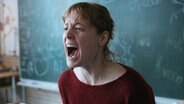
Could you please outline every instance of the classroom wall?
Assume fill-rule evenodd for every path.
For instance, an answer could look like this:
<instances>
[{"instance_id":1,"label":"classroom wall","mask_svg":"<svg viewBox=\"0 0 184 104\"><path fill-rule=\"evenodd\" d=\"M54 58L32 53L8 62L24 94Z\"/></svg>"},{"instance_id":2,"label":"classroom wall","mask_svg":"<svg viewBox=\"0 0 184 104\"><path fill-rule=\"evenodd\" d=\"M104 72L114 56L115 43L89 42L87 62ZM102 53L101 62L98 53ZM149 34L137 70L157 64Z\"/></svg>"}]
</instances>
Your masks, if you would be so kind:
<instances>
[{"instance_id":1,"label":"classroom wall","mask_svg":"<svg viewBox=\"0 0 184 104\"><path fill-rule=\"evenodd\" d=\"M36 89L32 88L25 88L25 94L24 98L22 92L22 88L21 86L17 86L17 94L16 98L18 103L19 103L23 102L21 103L32 104L62 104L61 101L61 99L59 93L57 92L45 90ZM12 95L11 91L12 93L11 87L10 87L6 88L7 95L6 93L5 95L5 89L0 89L0 104L5 104L5 102L8 103L12 102ZM25 99L25 102L22 100Z\"/></svg>"},{"instance_id":2,"label":"classroom wall","mask_svg":"<svg viewBox=\"0 0 184 104\"><path fill-rule=\"evenodd\" d=\"M58 92L49 91L45 90L42 90L30 88L26 88L26 103L29 104L62 104L61 101L60 96Z\"/></svg>"},{"instance_id":3,"label":"classroom wall","mask_svg":"<svg viewBox=\"0 0 184 104\"><path fill-rule=\"evenodd\" d=\"M13 98L12 97L12 91L11 86L7 87L3 87L3 89L1 86L0 91L0 104L11 103ZM17 95L16 93L17 97L16 95L17 102L21 102L22 100L21 88L19 85L17 88Z\"/></svg>"},{"instance_id":4,"label":"classroom wall","mask_svg":"<svg viewBox=\"0 0 184 104\"><path fill-rule=\"evenodd\" d=\"M18 4L17 0L0 0L0 28L1 26L0 33L0 51L1 55L19 55L18 34L18 10L17 6L18 8L17 2Z\"/></svg>"}]
</instances>

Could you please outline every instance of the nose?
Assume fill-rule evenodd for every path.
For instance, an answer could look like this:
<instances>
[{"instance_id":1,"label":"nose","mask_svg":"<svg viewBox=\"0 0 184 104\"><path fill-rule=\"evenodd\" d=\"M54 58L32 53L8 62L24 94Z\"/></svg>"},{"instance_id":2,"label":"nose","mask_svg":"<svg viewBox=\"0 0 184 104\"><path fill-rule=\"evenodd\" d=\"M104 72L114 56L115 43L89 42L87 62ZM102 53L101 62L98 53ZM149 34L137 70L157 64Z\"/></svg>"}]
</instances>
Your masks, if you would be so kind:
<instances>
[{"instance_id":1,"label":"nose","mask_svg":"<svg viewBox=\"0 0 184 104\"><path fill-rule=\"evenodd\" d=\"M65 37L69 39L73 39L74 37L74 33L72 29L73 28L67 28L69 29L65 30L64 35L65 33Z\"/></svg>"}]
</instances>

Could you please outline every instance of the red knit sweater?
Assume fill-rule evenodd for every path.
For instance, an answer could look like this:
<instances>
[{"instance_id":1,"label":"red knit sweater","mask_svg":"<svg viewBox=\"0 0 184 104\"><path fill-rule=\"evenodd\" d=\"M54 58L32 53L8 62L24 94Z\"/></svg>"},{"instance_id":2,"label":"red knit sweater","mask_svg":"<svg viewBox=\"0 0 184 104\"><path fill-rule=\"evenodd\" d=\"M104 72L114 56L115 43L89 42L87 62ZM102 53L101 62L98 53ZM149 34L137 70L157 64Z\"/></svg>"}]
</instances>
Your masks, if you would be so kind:
<instances>
[{"instance_id":1,"label":"red knit sweater","mask_svg":"<svg viewBox=\"0 0 184 104\"><path fill-rule=\"evenodd\" d=\"M66 104L155 104L154 96L151 88L145 81L140 74L135 71L127 66L123 66L127 69L127 72L123 75L117 79L113 81L106 84L93 86L92 85L88 85L78 80L73 71L73 69L70 69L64 72L60 77L58 83L59 88L63 103Z\"/></svg>"}]
</instances>

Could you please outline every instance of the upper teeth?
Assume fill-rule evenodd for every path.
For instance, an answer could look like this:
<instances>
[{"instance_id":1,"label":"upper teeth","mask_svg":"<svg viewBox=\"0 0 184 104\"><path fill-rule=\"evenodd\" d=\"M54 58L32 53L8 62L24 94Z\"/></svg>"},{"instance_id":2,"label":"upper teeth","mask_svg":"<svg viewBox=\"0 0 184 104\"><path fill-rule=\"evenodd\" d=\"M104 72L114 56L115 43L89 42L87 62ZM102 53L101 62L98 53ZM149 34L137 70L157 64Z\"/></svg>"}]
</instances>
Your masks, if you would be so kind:
<instances>
[{"instance_id":1,"label":"upper teeth","mask_svg":"<svg viewBox=\"0 0 184 104\"><path fill-rule=\"evenodd\" d=\"M68 47L74 47L75 48L77 46L70 44L65 45Z\"/></svg>"}]
</instances>

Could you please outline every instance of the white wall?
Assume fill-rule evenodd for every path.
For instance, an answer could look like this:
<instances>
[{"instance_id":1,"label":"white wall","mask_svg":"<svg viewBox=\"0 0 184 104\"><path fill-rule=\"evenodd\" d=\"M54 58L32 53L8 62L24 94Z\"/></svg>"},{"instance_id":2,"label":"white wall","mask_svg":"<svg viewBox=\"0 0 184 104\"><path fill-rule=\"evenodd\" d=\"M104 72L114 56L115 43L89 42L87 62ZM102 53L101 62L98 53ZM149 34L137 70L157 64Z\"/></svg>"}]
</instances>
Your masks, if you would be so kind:
<instances>
[{"instance_id":1,"label":"white wall","mask_svg":"<svg viewBox=\"0 0 184 104\"><path fill-rule=\"evenodd\" d=\"M3 30L0 31L0 45L1 53L4 55L19 55L19 47L18 43L19 45L18 38L18 1L16 0L0 0L0 6L1 4L0 8L1 8L0 12L1 16L0 14L0 21L2 25L3 23Z\"/></svg>"}]
</instances>

